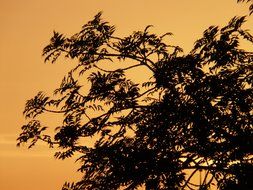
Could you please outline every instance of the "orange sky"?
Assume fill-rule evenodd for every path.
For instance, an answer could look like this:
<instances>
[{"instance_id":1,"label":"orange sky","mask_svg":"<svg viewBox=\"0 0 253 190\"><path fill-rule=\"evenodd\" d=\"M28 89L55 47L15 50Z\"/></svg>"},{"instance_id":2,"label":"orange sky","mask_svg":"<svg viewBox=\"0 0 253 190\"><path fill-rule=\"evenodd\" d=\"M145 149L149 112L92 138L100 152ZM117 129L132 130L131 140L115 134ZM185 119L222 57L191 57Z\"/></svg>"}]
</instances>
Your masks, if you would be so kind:
<instances>
[{"instance_id":1,"label":"orange sky","mask_svg":"<svg viewBox=\"0 0 253 190\"><path fill-rule=\"evenodd\" d=\"M63 161L54 160L53 155L44 145L40 145L32 150L27 150L24 148L15 148L15 141L20 131L20 127L24 122L22 115L23 108L26 100L32 97L40 90L50 92L57 87L63 76L71 66L71 61L66 61L70 64L58 63L54 65L44 64L41 55L42 49L48 42L54 30L67 34L72 34L79 31L80 27L89 20L99 11L103 11L103 18L116 26L118 34L122 36L129 34L134 30L140 30L151 24L156 26L151 30L159 34L171 32L175 35L171 39L172 43L183 47L186 52L190 50L194 41L201 35L204 29L211 25L223 25L231 18L236 15L244 15L248 13L248 9L247 5L241 4L236 4L236 0L160 0L129 0L125 1L111 0L76 0L72 1L66 0L0 0L0 21L1 25L0 34L0 122L0 190L52 190L59 189L65 180L72 180L76 178L75 170L77 169L77 165L73 163L73 160ZM253 31L253 14L245 26ZM52 124L55 121L51 119Z\"/></svg>"}]
</instances>

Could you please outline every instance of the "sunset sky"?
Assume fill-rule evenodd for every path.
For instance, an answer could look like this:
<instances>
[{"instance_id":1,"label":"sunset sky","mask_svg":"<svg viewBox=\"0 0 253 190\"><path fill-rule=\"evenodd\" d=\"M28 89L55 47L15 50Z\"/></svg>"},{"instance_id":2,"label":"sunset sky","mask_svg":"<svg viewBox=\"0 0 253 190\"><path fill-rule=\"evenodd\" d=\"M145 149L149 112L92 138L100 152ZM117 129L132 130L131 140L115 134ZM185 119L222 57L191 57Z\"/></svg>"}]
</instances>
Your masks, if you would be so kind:
<instances>
[{"instance_id":1,"label":"sunset sky","mask_svg":"<svg viewBox=\"0 0 253 190\"><path fill-rule=\"evenodd\" d=\"M33 97L39 91L52 92L57 86L66 72L72 67L71 60L67 60L63 63L59 62L53 65L43 63L43 59L41 55L43 47L48 44L50 38L54 30L69 35L78 32L82 25L93 18L96 13L103 10L103 18L116 26L117 31L116 34L122 37L132 33L131 31L142 30L148 25L155 25L150 31L160 34L171 32L174 34L171 38L171 43L182 47L186 53L192 48L193 44L201 35L204 30L211 25L224 25L234 16L248 14L248 4L236 4L236 0L155 0L129 0L125 1L113 0L52 0L0 0L0 21L1 25L0 34L0 119L0 190L53 190L60 189L62 185L65 181L72 181L78 178L79 175L75 172L78 166L73 159L62 161L53 159L53 150L48 150L47 146L40 144L31 150L27 150L26 147L16 148L16 139L21 130L20 127L26 122L22 114L26 100ZM253 32L253 14L248 20L244 27L249 29ZM49 118L49 123L54 124L54 118ZM246 47L252 49L253 51L253 47Z\"/></svg>"}]
</instances>

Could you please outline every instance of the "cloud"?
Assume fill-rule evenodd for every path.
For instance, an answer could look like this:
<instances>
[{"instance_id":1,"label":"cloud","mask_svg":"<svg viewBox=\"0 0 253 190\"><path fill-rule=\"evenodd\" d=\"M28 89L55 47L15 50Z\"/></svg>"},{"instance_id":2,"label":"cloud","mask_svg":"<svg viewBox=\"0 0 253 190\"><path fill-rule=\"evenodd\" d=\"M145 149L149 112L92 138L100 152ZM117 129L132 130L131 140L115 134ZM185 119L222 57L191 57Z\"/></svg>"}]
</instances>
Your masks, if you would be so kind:
<instances>
[{"instance_id":1,"label":"cloud","mask_svg":"<svg viewBox=\"0 0 253 190\"><path fill-rule=\"evenodd\" d=\"M49 149L47 145L42 143L38 143L34 148L28 149L27 146L22 146L18 148L16 145L17 141L16 142L17 136L16 134L0 134L0 158L3 157L53 157L55 149Z\"/></svg>"},{"instance_id":2,"label":"cloud","mask_svg":"<svg viewBox=\"0 0 253 190\"><path fill-rule=\"evenodd\" d=\"M12 144L16 144L16 140L17 136L14 134L0 134L0 145L6 144L10 144L8 145Z\"/></svg>"}]
</instances>

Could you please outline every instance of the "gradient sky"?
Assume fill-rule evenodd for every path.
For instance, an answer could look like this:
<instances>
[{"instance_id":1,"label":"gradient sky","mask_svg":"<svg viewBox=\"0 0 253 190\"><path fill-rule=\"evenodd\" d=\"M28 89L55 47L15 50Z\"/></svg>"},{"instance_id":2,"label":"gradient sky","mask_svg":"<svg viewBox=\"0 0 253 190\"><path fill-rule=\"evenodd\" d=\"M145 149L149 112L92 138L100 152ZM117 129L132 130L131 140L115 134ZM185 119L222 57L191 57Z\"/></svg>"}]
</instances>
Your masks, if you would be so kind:
<instances>
[{"instance_id":1,"label":"gradient sky","mask_svg":"<svg viewBox=\"0 0 253 190\"><path fill-rule=\"evenodd\" d=\"M103 18L116 26L118 35L125 36L136 30L141 30L150 24L154 25L153 32L160 34L168 32L172 32L174 35L171 39L171 43L183 47L186 53L190 50L195 40L200 37L203 31L211 25L223 25L229 21L234 15L244 15L248 13L248 6L245 4L236 4L236 0L155 0L129 0L125 1L113 0L71 0L0 0L0 90L0 179L0 190L55 190L60 188L64 181L78 179L78 174L74 173L78 167L73 160L58 161L53 158L53 151L49 151L45 145L39 145L30 151L25 148L15 148L15 141L20 131L20 127L25 123L22 113L24 106L26 100L32 97L40 90L50 92L57 87L63 76L71 67L71 60L65 61L67 63L48 64L44 64L41 55L42 49L48 43L54 29L55 30L70 35L76 32L99 11L103 11ZM249 19L245 27L253 31L253 14ZM49 123L54 123L56 118L49 118Z\"/></svg>"}]
</instances>

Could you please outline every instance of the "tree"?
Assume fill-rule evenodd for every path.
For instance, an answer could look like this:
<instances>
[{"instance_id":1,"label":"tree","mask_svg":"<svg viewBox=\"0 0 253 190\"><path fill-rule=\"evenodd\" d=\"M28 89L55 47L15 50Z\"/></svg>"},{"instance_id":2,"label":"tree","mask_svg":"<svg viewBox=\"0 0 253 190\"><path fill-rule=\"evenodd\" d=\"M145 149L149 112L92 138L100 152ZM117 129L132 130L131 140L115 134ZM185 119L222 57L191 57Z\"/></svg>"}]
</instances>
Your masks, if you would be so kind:
<instances>
[{"instance_id":1,"label":"tree","mask_svg":"<svg viewBox=\"0 0 253 190\"><path fill-rule=\"evenodd\" d=\"M253 12L253 1L251 0L237 0L237 3L241 3L242 2L243 3L244 2L248 3L251 2L251 4L249 8L249 10L250 14L249 12L250 16Z\"/></svg>"},{"instance_id":2,"label":"tree","mask_svg":"<svg viewBox=\"0 0 253 190\"><path fill-rule=\"evenodd\" d=\"M235 17L224 27L212 26L205 30L202 38L197 40L191 52L184 55L180 47L166 44L164 39L172 33L159 36L150 32L150 25L142 31L138 31L123 39L114 35L115 27L101 19L100 12L94 18L82 27L81 31L70 37L54 32L49 45L44 48L43 53L45 60L53 63L61 56L78 60L78 64L65 76L59 88L54 91L54 95L50 97L40 92L33 98L27 101L24 112L26 118L31 120L22 127L22 132L18 139L18 146L22 143L30 143L30 148L39 140L47 143L52 147L56 147L63 151L55 153L55 158L64 159L78 154L81 165L79 171L83 173L83 177L78 183L67 183L63 186L63 190L71 189L75 190L82 189L135 189L142 186L148 189L208 189L213 185L222 190L232 190L236 189L249 190L253 188L253 166L252 162L253 150L253 52L249 52L241 48L240 43L243 39L253 44L253 36L246 30L241 28L247 17ZM56 128L55 134L46 133L47 129L37 118L40 114L50 113L63 114L62 126ZM131 74L135 70L144 72L148 75L146 80L138 83ZM193 182L192 178L198 172L204 172L199 183ZM86 144L90 137L95 141L91 147ZM89 85L81 85L88 79Z\"/></svg>"}]
</instances>

